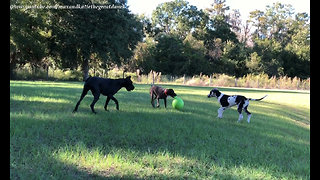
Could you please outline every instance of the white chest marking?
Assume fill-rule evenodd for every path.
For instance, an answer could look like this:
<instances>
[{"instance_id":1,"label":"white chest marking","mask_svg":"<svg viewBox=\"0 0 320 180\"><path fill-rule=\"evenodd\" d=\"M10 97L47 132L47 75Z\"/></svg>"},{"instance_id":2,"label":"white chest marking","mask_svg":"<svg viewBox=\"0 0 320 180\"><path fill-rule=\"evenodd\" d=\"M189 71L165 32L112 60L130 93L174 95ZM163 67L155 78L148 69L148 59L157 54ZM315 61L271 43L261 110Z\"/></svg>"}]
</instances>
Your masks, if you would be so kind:
<instances>
[{"instance_id":1,"label":"white chest marking","mask_svg":"<svg viewBox=\"0 0 320 180\"><path fill-rule=\"evenodd\" d=\"M220 100L224 94L222 92L218 98L218 102L220 102Z\"/></svg>"}]
</instances>

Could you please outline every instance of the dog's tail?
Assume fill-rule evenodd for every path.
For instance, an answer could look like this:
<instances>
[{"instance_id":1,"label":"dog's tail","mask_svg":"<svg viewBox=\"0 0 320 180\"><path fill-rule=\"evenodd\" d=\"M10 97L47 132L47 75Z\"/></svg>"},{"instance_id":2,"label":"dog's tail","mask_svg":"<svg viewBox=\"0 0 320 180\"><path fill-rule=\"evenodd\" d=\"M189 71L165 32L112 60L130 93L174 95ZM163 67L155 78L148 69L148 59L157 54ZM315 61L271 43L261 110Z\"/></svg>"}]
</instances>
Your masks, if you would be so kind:
<instances>
[{"instance_id":1,"label":"dog's tail","mask_svg":"<svg viewBox=\"0 0 320 180\"><path fill-rule=\"evenodd\" d=\"M263 99L269 95L265 95L265 96L259 99L248 98L250 99L248 100L259 101Z\"/></svg>"}]
</instances>

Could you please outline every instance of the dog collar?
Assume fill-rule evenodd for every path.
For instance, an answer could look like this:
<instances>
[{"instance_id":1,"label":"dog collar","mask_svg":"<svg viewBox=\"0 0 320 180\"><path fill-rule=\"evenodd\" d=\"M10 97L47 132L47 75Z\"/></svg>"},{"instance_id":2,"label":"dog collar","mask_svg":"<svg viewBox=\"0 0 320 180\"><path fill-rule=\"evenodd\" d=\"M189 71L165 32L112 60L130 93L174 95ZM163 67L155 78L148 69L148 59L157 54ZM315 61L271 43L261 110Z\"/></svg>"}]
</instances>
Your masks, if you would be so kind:
<instances>
[{"instance_id":1,"label":"dog collar","mask_svg":"<svg viewBox=\"0 0 320 180\"><path fill-rule=\"evenodd\" d=\"M167 93L167 89L165 89L164 92L165 95L168 96Z\"/></svg>"}]
</instances>

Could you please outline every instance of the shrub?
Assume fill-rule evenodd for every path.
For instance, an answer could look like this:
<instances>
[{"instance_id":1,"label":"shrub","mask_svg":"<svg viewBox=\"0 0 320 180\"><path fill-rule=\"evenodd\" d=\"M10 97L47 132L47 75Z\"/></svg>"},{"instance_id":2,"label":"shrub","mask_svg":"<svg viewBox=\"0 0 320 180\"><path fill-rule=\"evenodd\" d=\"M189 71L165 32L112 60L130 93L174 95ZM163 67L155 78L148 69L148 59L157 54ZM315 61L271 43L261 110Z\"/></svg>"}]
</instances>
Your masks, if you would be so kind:
<instances>
[{"instance_id":1,"label":"shrub","mask_svg":"<svg viewBox=\"0 0 320 180\"><path fill-rule=\"evenodd\" d=\"M285 89L310 90L310 78L306 79L301 79L297 77L292 78L287 76L276 77L274 76L270 77L265 73L257 74L248 74L242 77L238 78L224 74L212 74L210 77L202 74L191 77L185 76L178 77L169 75L164 75L160 72L149 71L151 72L147 75L138 75L134 72L125 72L124 77L131 76L132 81L136 83L140 83L151 84L154 77L154 83L167 83L184 84L194 86L215 86L236 87L257 88L280 89ZM55 69L49 68L48 75L49 75L48 80L78 81L82 81L82 72L80 69L74 70L66 69L68 70ZM47 74L46 70L40 68L38 69L32 69L28 64L15 70L15 79L34 80L38 79L45 80L47 79ZM123 70L118 68L107 71L107 78L123 78ZM98 75L101 73L95 73Z\"/></svg>"}]
</instances>

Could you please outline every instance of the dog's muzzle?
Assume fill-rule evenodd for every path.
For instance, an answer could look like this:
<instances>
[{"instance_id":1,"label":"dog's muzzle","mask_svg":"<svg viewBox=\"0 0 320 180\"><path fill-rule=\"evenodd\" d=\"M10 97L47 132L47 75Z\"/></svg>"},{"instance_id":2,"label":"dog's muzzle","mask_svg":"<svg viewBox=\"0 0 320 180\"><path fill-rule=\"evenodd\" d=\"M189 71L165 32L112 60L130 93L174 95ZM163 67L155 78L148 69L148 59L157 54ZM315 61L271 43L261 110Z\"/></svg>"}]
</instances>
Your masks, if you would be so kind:
<instances>
[{"instance_id":1,"label":"dog's muzzle","mask_svg":"<svg viewBox=\"0 0 320 180\"><path fill-rule=\"evenodd\" d=\"M126 86L127 91L131 91L134 90L135 87L132 85L127 87Z\"/></svg>"}]
</instances>

